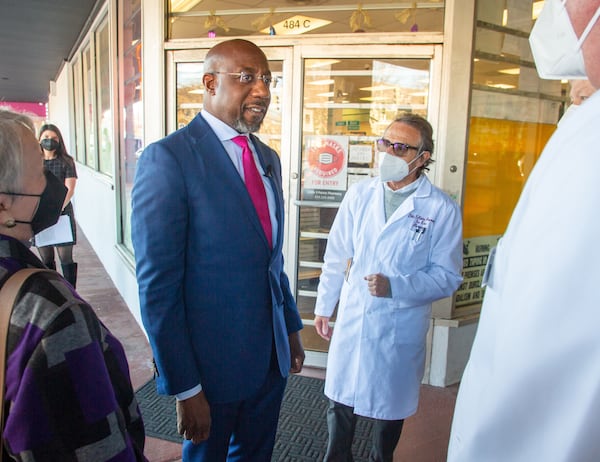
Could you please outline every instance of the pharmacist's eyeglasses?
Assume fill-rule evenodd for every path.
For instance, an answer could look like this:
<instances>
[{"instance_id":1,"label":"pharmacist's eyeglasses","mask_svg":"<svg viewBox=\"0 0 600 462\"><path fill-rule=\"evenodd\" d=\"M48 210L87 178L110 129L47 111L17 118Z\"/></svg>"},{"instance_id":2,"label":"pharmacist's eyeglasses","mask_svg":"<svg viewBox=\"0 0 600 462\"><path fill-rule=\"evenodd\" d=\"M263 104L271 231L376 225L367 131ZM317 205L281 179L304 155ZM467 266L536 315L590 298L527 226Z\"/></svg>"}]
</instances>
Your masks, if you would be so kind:
<instances>
[{"instance_id":1,"label":"pharmacist's eyeglasses","mask_svg":"<svg viewBox=\"0 0 600 462\"><path fill-rule=\"evenodd\" d=\"M418 147L414 146L404 143L396 142L398 143L393 143L385 138L377 139L377 148L379 152L386 152L391 146L395 155L402 156L406 155L407 152L412 149L418 151L419 149Z\"/></svg>"}]
</instances>

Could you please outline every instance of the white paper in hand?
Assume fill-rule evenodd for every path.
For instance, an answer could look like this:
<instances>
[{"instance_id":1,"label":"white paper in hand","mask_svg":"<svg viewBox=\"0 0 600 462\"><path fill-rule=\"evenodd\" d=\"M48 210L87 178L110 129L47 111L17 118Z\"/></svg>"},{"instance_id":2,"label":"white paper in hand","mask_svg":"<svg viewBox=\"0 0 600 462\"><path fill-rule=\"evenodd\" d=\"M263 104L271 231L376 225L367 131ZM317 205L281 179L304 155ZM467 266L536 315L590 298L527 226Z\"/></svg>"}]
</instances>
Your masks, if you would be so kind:
<instances>
[{"instance_id":1,"label":"white paper in hand","mask_svg":"<svg viewBox=\"0 0 600 462\"><path fill-rule=\"evenodd\" d=\"M57 223L35 235L35 246L40 247L58 244L69 243L73 242L73 237L69 215L61 215Z\"/></svg>"}]
</instances>

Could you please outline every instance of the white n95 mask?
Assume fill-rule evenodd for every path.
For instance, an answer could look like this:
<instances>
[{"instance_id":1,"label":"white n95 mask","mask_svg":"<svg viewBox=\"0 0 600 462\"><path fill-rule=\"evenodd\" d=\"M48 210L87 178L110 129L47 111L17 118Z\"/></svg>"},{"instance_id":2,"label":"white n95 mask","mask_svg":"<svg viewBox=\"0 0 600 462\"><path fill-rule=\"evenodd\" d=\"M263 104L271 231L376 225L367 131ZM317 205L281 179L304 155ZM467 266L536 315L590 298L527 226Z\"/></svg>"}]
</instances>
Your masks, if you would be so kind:
<instances>
[{"instance_id":1,"label":"white n95 mask","mask_svg":"<svg viewBox=\"0 0 600 462\"><path fill-rule=\"evenodd\" d=\"M409 171L409 166L422 156L425 151L423 151L410 162L408 163L403 159L399 157L383 152L380 153L379 158L379 171L380 179L383 183L388 181L397 182L402 180L415 170L414 169Z\"/></svg>"},{"instance_id":2,"label":"white n95 mask","mask_svg":"<svg viewBox=\"0 0 600 462\"><path fill-rule=\"evenodd\" d=\"M587 78L581 46L600 15L600 6L578 40L566 9L566 0L547 0L530 34L529 42L539 76L544 79L576 79Z\"/></svg>"}]
</instances>

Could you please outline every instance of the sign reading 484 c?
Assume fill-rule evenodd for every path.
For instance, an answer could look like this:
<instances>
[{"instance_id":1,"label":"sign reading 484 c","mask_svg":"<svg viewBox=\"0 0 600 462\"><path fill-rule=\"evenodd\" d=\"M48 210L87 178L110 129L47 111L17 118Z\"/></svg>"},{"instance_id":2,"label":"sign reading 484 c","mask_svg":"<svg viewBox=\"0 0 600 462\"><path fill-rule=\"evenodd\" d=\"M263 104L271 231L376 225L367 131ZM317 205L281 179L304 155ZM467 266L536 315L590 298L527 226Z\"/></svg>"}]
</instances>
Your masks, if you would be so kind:
<instances>
[{"instance_id":1,"label":"sign reading 484 c","mask_svg":"<svg viewBox=\"0 0 600 462\"><path fill-rule=\"evenodd\" d=\"M305 29L309 29L311 23L310 19L304 19L302 22L298 19L293 20L287 19L289 20L284 21L283 27L287 29L292 29L290 30L301 28Z\"/></svg>"},{"instance_id":2,"label":"sign reading 484 c","mask_svg":"<svg viewBox=\"0 0 600 462\"><path fill-rule=\"evenodd\" d=\"M276 35L293 35L302 34L307 32L327 25L332 22L318 18L315 18L302 15L296 15L286 19L272 26L275 30ZM269 33L268 28L260 32Z\"/></svg>"}]
</instances>

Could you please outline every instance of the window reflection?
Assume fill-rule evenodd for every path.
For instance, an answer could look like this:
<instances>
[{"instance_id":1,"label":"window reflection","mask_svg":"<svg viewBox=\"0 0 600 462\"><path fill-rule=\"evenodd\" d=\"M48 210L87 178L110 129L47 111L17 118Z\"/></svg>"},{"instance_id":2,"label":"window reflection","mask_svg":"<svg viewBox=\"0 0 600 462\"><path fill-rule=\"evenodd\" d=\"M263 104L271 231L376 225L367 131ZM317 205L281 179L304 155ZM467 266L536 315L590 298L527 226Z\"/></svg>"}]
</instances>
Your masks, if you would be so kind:
<instances>
[{"instance_id":1,"label":"window reflection","mask_svg":"<svg viewBox=\"0 0 600 462\"><path fill-rule=\"evenodd\" d=\"M82 60L80 56L77 56L73 61L73 86L75 109L75 122L76 160L80 163L85 164L85 131L83 97L83 77Z\"/></svg>"},{"instance_id":2,"label":"window reflection","mask_svg":"<svg viewBox=\"0 0 600 462\"><path fill-rule=\"evenodd\" d=\"M133 253L133 247L131 241L131 228L130 224L131 208L131 192L133 185L137 160L143 147L143 109L141 61L142 46L141 35L141 7L140 0L119 0L119 49L120 95L120 125L121 129L120 140L121 189L120 193L122 218L120 234L122 243Z\"/></svg>"},{"instance_id":3,"label":"window reflection","mask_svg":"<svg viewBox=\"0 0 600 462\"><path fill-rule=\"evenodd\" d=\"M110 73L111 69L109 50L109 33L108 20L105 20L96 34L96 59L97 63L98 125L99 165L99 170L106 175L113 176L113 148L112 143L113 137L111 101Z\"/></svg>"},{"instance_id":4,"label":"window reflection","mask_svg":"<svg viewBox=\"0 0 600 462\"><path fill-rule=\"evenodd\" d=\"M92 168L96 168L96 148L95 125L96 101L94 97L94 72L93 53L88 44L83 52L83 116L85 139L85 164Z\"/></svg>"}]
</instances>

